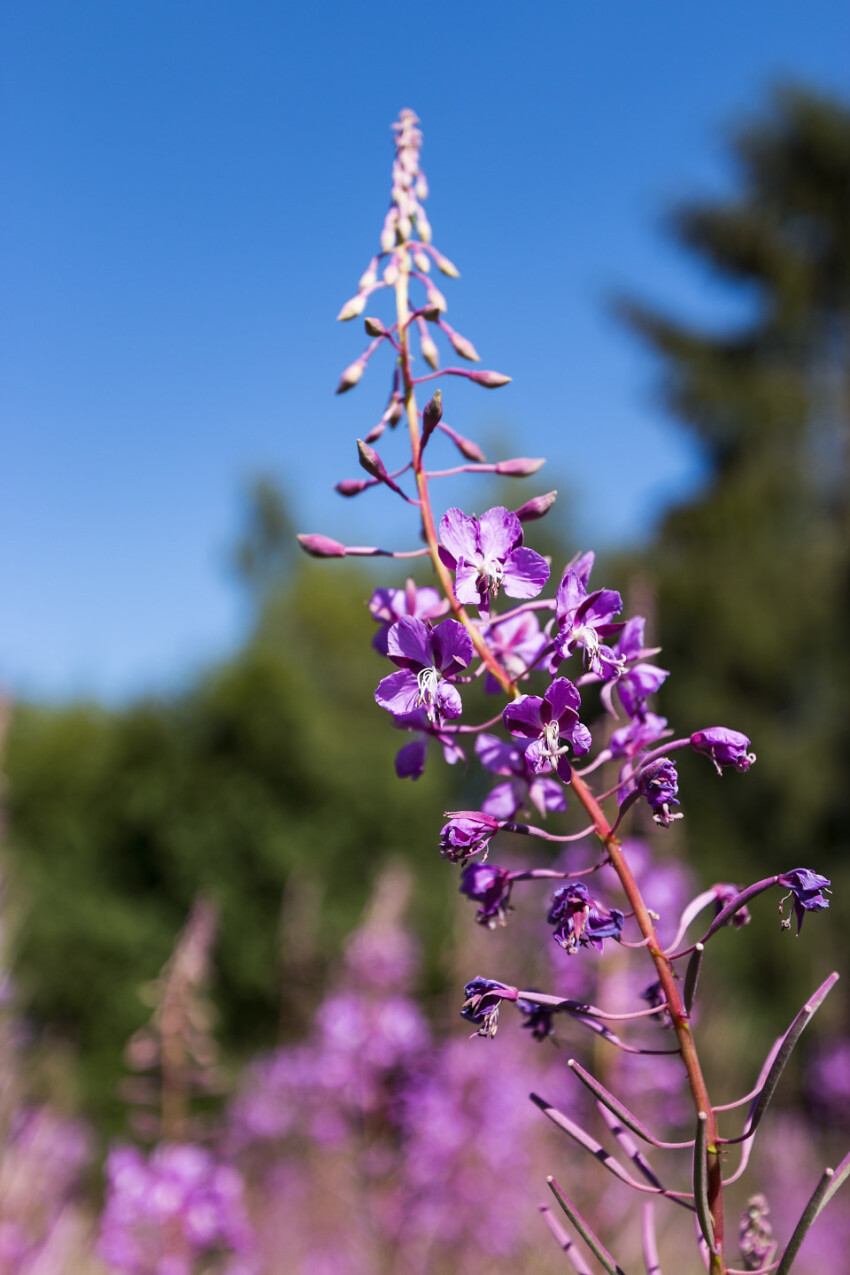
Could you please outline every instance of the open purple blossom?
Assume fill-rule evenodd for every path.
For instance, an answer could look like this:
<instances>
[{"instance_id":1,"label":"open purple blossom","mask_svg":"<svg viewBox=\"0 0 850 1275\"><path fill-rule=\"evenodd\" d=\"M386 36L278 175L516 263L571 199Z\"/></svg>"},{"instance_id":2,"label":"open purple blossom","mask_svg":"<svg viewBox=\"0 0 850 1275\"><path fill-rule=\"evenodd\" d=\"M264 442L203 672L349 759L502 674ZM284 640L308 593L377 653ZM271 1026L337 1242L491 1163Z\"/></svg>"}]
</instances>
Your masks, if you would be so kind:
<instances>
[{"instance_id":1,"label":"open purple blossom","mask_svg":"<svg viewBox=\"0 0 850 1275\"><path fill-rule=\"evenodd\" d=\"M412 713L402 716L396 716L395 723L397 727L411 731L414 737L397 752L395 760L396 775L400 778L410 778L415 781L423 774L426 762L428 737L433 738L441 744L445 762L450 765L465 761L465 753L458 743L455 735L441 730L429 720L427 713L424 709L419 709Z\"/></svg>"},{"instance_id":2,"label":"open purple blossom","mask_svg":"<svg viewBox=\"0 0 850 1275\"><path fill-rule=\"evenodd\" d=\"M523 599L534 598L539 594L549 577L549 566L540 554L522 546L522 525L516 515L503 507L494 507L483 514L480 519L466 514L456 508L449 509L440 521L441 560L455 572L455 593L459 602L489 610L491 600L503 589L508 596Z\"/></svg>"},{"instance_id":3,"label":"open purple blossom","mask_svg":"<svg viewBox=\"0 0 850 1275\"><path fill-rule=\"evenodd\" d=\"M793 905L797 923L797 934L799 935L805 912L824 910L829 907L829 901L824 896L823 891L829 892L827 888L831 885L831 880L808 869L796 869L779 876L777 883L789 889L789 895L784 896L780 904L780 912L785 901L789 896L793 896ZM790 919L783 919L783 928L790 928Z\"/></svg>"},{"instance_id":4,"label":"open purple blossom","mask_svg":"<svg viewBox=\"0 0 850 1275\"><path fill-rule=\"evenodd\" d=\"M540 627L535 611L525 611L502 620L495 618L482 629L482 634L492 654L514 682L519 681L534 667L549 643L549 639ZM484 683L488 693L501 693L502 689L495 677L489 671Z\"/></svg>"},{"instance_id":5,"label":"open purple blossom","mask_svg":"<svg viewBox=\"0 0 850 1275\"><path fill-rule=\"evenodd\" d=\"M588 594L587 586L595 555L588 553L566 569L559 585L556 600L557 630L555 641L556 663L579 648L585 652L585 664L595 675L605 680L615 677L623 671L624 665L621 657L612 651L606 640L620 633L624 627L624 622L613 622L613 617L622 610L622 599L617 591L601 589Z\"/></svg>"},{"instance_id":6,"label":"open purple blossom","mask_svg":"<svg viewBox=\"0 0 850 1275\"><path fill-rule=\"evenodd\" d=\"M405 615L425 621L436 619L446 613L449 607L448 600L442 597L439 591L432 587L417 588L412 580L408 580L404 589L376 588L369 603L369 609L373 618L380 626L374 636L371 644L382 655L388 655L387 641L390 628Z\"/></svg>"},{"instance_id":7,"label":"open purple blossom","mask_svg":"<svg viewBox=\"0 0 850 1275\"><path fill-rule=\"evenodd\" d=\"M400 667L400 671L383 678L375 692L376 703L399 718L423 708L430 723L435 724L444 719L456 719L462 714L462 703L460 694L451 682L469 663L473 653L472 641L463 625L449 618L434 628L417 617L404 616L390 629L387 640L389 658Z\"/></svg>"},{"instance_id":8,"label":"open purple blossom","mask_svg":"<svg viewBox=\"0 0 850 1275\"><path fill-rule=\"evenodd\" d=\"M524 695L507 705L503 713L504 724L511 734L525 738L531 741L525 752L525 761L534 774L546 774L555 769L564 782L571 782L571 769L566 757L569 745L576 756L586 755L591 745L591 737L589 729L579 721L580 695L574 684L565 678L557 678L550 685L543 697Z\"/></svg>"},{"instance_id":9,"label":"open purple blossom","mask_svg":"<svg viewBox=\"0 0 850 1275\"><path fill-rule=\"evenodd\" d=\"M591 897L587 887L581 882L562 887L555 891L547 922L555 927L554 938L569 954L575 954L580 947L592 946L601 951L603 938L612 938L619 941L624 921L624 913L618 909L607 910L596 900Z\"/></svg>"},{"instance_id":10,"label":"open purple blossom","mask_svg":"<svg viewBox=\"0 0 850 1275\"><path fill-rule=\"evenodd\" d=\"M500 827L499 821L490 815L482 812L470 810L466 811L446 812L450 822L443 826L440 836L440 851L443 857L453 862L461 862L481 852L486 859L490 841Z\"/></svg>"},{"instance_id":11,"label":"open purple blossom","mask_svg":"<svg viewBox=\"0 0 850 1275\"><path fill-rule=\"evenodd\" d=\"M624 710L629 717L642 718L646 716L646 699L657 691L669 675L669 671L639 659L644 646L645 617L635 615L626 622L617 645L616 654L626 667L616 684L619 698Z\"/></svg>"},{"instance_id":12,"label":"open purple blossom","mask_svg":"<svg viewBox=\"0 0 850 1275\"><path fill-rule=\"evenodd\" d=\"M460 889L467 897L480 904L476 917L476 922L490 928L505 924L507 912L511 909L509 905L512 882L512 875L507 869L478 863L465 866L462 871Z\"/></svg>"},{"instance_id":13,"label":"open purple blossom","mask_svg":"<svg viewBox=\"0 0 850 1275\"><path fill-rule=\"evenodd\" d=\"M502 999L517 1000L517 988L478 976L465 985L464 992L466 998L461 1010L461 1016L478 1027L477 1036L493 1037L497 1032L499 1010Z\"/></svg>"},{"instance_id":14,"label":"open purple blossom","mask_svg":"<svg viewBox=\"0 0 850 1275\"><path fill-rule=\"evenodd\" d=\"M691 745L698 752L705 753L712 759L718 772L722 774L722 767L733 766L744 773L756 762L756 755L750 751L750 738L739 732L720 727L701 730L693 733L690 738Z\"/></svg>"},{"instance_id":15,"label":"open purple blossom","mask_svg":"<svg viewBox=\"0 0 850 1275\"><path fill-rule=\"evenodd\" d=\"M678 778L675 764L668 758L660 758L644 767L637 777L637 789L647 800L653 812L653 819L663 827L669 827L674 820L683 816L672 813L670 808L679 804L677 797L678 789Z\"/></svg>"},{"instance_id":16,"label":"open purple blossom","mask_svg":"<svg viewBox=\"0 0 850 1275\"><path fill-rule=\"evenodd\" d=\"M529 800L543 816L549 811L563 812L566 808L566 800L562 784L552 778L536 774L529 764L526 754L530 745L519 745L502 740L496 736L484 733L476 741L475 750L483 766L492 773L510 776L491 790L481 803L481 810L496 818L506 820L512 819Z\"/></svg>"}]
</instances>

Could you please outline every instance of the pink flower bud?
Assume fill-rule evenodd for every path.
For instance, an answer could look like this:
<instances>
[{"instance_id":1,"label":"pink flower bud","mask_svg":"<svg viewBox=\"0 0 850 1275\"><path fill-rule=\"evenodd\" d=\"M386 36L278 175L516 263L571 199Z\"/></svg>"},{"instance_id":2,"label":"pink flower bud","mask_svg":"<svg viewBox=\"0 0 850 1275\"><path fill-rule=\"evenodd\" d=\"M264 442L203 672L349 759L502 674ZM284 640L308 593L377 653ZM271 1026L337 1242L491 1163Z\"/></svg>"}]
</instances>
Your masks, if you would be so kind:
<instances>
[{"instance_id":1,"label":"pink flower bud","mask_svg":"<svg viewBox=\"0 0 850 1275\"><path fill-rule=\"evenodd\" d=\"M480 357L472 343L445 323L442 326L452 345L457 354L470 361L480 362Z\"/></svg>"},{"instance_id":2,"label":"pink flower bud","mask_svg":"<svg viewBox=\"0 0 850 1275\"><path fill-rule=\"evenodd\" d=\"M419 173L416 181L415 192L419 200L425 200L428 195L428 185L424 174Z\"/></svg>"},{"instance_id":3,"label":"pink flower bud","mask_svg":"<svg viewBox=\"0 0 850 1275\"><path fill-rule=\"evenodd\" d=\"M443 294L435 287L431 284L428 285L428 299L429 305L441 312L447 311L447 303Z\"/></svg>"},{"instance_id":4,"label":"pink flower bud","mask_svg":"<svg viewBox=\"0 0 850 1275\"><path fill-rule=\"evenodd\" d=\"M433 370L437 370L439 366L439 355L437 347L433 340L427 334L420 336L420 347L422 355L425 360Z\"/></svg>"},{"instance_id":5,"label":"pink flower bud","mask_svg":"<svg viewBox=\"0 0 850 1275\"><path fill-rule=\"evenodd\" d=\"M489 369L488 371L472 372L466 374L469 379L482 386L488 388L497 388L509 383L513 378Z\"/></svg>"},{"instance_id":6,"label":"pink flower bud","mask_svg":"<svg viewBox=\"0 0 850 1275\"><path fill-rule=\"evenodd\" d=\"M483 451L477 444L463 436L444 424L440 426L451 439L465 458L476 463L486 463L486 457Z\"/></svg>"},{"instance_id":7,"label":"pink flower bud","mask_svg":"<svg viewBox=\"0 0 850 1275\"><path fill-rule=\"evenodd\" d=\"M557 495L557 491L552 491L543 495L533 498L514 511L520 522L531 521L541 518L546 515L554 503Z\"/></svg>"},{"instance_id":8,"label":"pink flower bud","mask_svg":"<svg viewBox=\"0 0 850 1275\"><path fill-rule=\"evenodd\" d=\"M376 337L383 336L386 332L386 328L380 319L367 316L364 320L364 325L366 333L371 337Z\"/></svg>"},{"instance_id":9,"label":"pink flower bud","mask_svg":"<svg viewBox=\"0 0 850 1275\"><path fill-rule=\"evenodd\" d=\"M372 485L368 480L342 480L335 485L335 490L341 495L345 497L353 497Z\"/></svg>"},{"instance_id":10,"label":"pink flower bud","mask_svg":"<svg viewBox=\"0 0 850 1275\"><path fill-rule=\"evenodd\" d=\"M365 366L365 360L359 359L347 367L343 373L335 393L340 394L346 392L357 385L362 376Z\"/></svg>"},{"instance_id":11,"label":"pink flower bud","mask_svg":"<svg viewBox=\"0 0 850 1275\"><path fill-rule=\"evenodd\" d=\"M368 267L359 280L358 290L363 291L372 288L377 281L377 267L378 265L377 258L373 257L370 262Z\"/></svg>"},{"instance_id":12,"label":"pink flower bud","mask_svg":"<svg viewBox=\"0 0 850 1275\"><path fill-rule=\"evenodd\" d=\"M417 268L422 272L426 274L430 272L430 258L421 250L416 250L414 253L414 262Z\"/></svg>"},{"instance_id":13,"label":"pink flower bud","mask_svg":"<svg viewBox=\"0 0 850 1275\"><path fill-rule=\"evenodd\" d=\"M345 546L339 542L321 534L308 534L296 536L303 550L311 556L318 558L330 558L347 556Z\"/></svg>"},{"instance_id":14,"label":"pink flower bud","mask_svg":"<svg viewBox=\"0 0 850 1275\"><path fill-rule=\"evenodd\" d=\"M441 312L438 307L431 305L426 305L420 312L422 318L430 322L435 322L439 320Z\"/></svg>"},{"instance_id":15,"label":"pink flower bud","mask_svg":"<svg viewBox=\"0 0 850 1275\"><path fill-rule=\"evenodd\" d=\"M429 244L432 236L432 232L430 224L423 210L421 208L417 210L416 217L417 228L420 238L424 243Z\"/></svg>"},{"instance_id":16,"label":"pink flower bud","mask_svg":"<svg viewBox=\"0 0 850 1275\"><path fill-rule=\"evenodd\" d=\"M440 271L447 276L455 279L460 277L460 273L452 261L434 250L433 255L435 263Z\"/></svg>"},{"instance_id":17,"label":"pink flower bud","mask_svg":"<svg viewBox=\"0 0 850 1275\"><path fill-rule=\"evenodd\" d=\"M383 274L384 281L388 286L393 287L399 279L399 270L395 255L386 267Z\"/></svg>"},{"instance_id":18,"label":"pink flower bud","mask_svg":"<svg viewBox=\"0 0 850 1275\"><path fill-rule=\"evenodd\" d=\"M526 477L533 475L545 464L545 459L516 458L497 462L495 472L498 474L507 476Z\"/></svg>"},{"instance_id":19,"label":"pink flower bud","mask_svg":"<svg viewBox=\"0 0 850 1275\"><path fill-rule=\"evenodd\" d=\"M344 321L349 320L360 315L365 307L366 301L366 296L362 294L357 294L345 303L337 316L337 321Z\"/></svg>"},{"instance_id":20,"label":"pink flower bud","mask_svg":"<svg viewBox=\"0 0 850 1275\"><path fill-rule=\"evenodd\" d=\"M385 418L390 427L395 427L403 415L403 405L400 398L394 398L391 403L385 414Z\"/></svg>"},{"instance_id":21,"label":"pink flower bud","mask_svg":"<svg viewBox=\"0 0 850 1275\"><path fill-rule=\"evenodd\" d=\"M385 429L386 423L384 419L381 419L367 434L365 438L365 443L371 443L377 441L381 436Z\"/></svg>"},{"instance_id":22,"label":"pink flower bud","mask_svg":"<svg viewBox=\"0 0 850 1275\"><path fill-rule=\"evenodd\" d=\"M426 442L442 418L442 390L437 389L423 411L423 421L422 444Z\"/></svg>"},{"instance_id":23,"label":"pink flower bud","mask_svg":"<svg viewBox=\"0 0 850 1275\"><path fill-rule=\"evenodd\" d=\"M357 443L360 464L372 477L382 480L386 477L386 469L377 452L362 440L358 438Z\"/></svg>"}]
</instances>

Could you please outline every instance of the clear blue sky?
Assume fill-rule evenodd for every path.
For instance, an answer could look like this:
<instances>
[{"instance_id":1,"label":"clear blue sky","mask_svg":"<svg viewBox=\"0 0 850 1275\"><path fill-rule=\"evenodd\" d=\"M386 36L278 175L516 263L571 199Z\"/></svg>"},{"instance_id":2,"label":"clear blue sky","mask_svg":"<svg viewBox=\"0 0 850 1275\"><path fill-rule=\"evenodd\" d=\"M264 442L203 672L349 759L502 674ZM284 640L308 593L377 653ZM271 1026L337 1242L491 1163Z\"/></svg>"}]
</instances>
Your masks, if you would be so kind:
<instances>
[{"instance_id":1,"label":"clear blue sky","mask_svg":"<svg viewBox=\"0 0 850 1275\"><path fill-rule=\"evenodd\" d=\"M358 542L403 542L404 526L386 498L343 502L330 490L336 478L357 472L353 440L376 420L386 389L386 366L370 371L352 395L333 397L339 371L360 352L360 326L333 323L374 249L388 194L390 123L404 105L422 117L435 243L459 264L463 278L447 285L449 320L476 343L484 363L513 375L514 384L494 394L453 383L445 390L452 424L477 438L498 431L524 453L551 457L552 484L570 493L576 537L583 547L646 536L664 505L699 483L699 459L653 397L653 370L646 356L605 314L605 296L625 286L699 318L734 316L734 302L663 240L660 213L675 198L729 188L722 129L762 104L771 79L788 74L836 92L848 92L850 9L844 0L554 0L408 4L247 0L4 0L0 10L2 399L0 683L14 694L122 696L173 685L237 643L245 615L223 562L237 526L239 484L257 471L275 472L290 494L299 526Z\"/></svg>"}]
</instances>

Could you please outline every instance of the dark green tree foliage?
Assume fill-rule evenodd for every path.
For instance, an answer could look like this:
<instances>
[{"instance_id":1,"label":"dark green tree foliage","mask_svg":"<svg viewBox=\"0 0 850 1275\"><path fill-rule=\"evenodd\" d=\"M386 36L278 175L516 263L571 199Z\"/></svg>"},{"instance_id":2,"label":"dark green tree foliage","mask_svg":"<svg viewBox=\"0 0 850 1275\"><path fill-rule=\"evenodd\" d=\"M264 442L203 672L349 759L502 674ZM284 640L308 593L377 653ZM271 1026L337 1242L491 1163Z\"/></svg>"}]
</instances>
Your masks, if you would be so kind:
<instances>
[{"instance_id":1,"label":"dark green tree foliage","mask_svg":"<svg viewBox=\"0 0 850 1275\"><path fill-rule=\"evenodd\" d=\"M373 583L347 566L303 562L285 581L262 574L263 610L254 635L243 652L179 696L108 711L85 705L62 708L16 707L9 742L7 860L20 916L15 954L18 983L33 1022L76 1047L86 1099L116 1111L122 1048L129 1034L149 1016L138 991L163 965L195 895L202 890L218 904L220 915L214 994L221 1011L221 1036L232 1057L300 1030L327 961L337 953L341 937L355 924L381 861L401 853L415 863L422 909L444 909L448 881L435 841L452 776L435 756L420 783L398 783L392 761L401 740L371 697L383 667L369 645L374 627L365 606ZM261 556L249 553L252 579ZM275 559L265 537L265 562Z\"/></svg>"},{"instance_id":2,"label":"dark green tree foliage","mask_svg":"<svg viewBox=\"0 0 850 1275\"><path fill-rule=\"evenodd\" d=\"M700 443L709 473L701 495L667 515L646 563L658 586L658 635L671 676L661 695L662 709L676 725L729 725L750 733L760 759L746 781L733 774L720 781L694 757L681 762L688 842L706 877L734 874L741 880L810 863L846 887L850 813L847 783L850 586L850 109L796 87L777 91L766 113L733 136L737 191L725 201L686 203L672 215L671 231L680 244L728 282L747 304L748 320L720 331L700 330L634 301L621 302L620 312L660 357L666 403ZM763 978L777 971L764 965Z\"/></svg>"}]
</instances>

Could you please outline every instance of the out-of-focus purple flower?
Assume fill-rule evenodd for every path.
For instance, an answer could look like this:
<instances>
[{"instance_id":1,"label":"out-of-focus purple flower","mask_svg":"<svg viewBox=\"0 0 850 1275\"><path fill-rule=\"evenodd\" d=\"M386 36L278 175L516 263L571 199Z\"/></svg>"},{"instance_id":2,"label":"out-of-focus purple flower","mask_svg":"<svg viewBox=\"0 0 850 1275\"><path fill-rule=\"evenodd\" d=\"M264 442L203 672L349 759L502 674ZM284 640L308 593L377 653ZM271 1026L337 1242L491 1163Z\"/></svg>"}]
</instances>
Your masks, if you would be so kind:
<instances>
[{"instance_id":1,"label":"out-of-focus purple flower","mask_svg":"<svg viewBox=\"0 0 850 1275\"><path fill-rule=\"evenodd\" d=\"M691 745L696 751L707 754L713 761L718 772L722 774L722 767L733 766L738 770L743 772L748 770L756 760L756 755L750 751L750 738L739 732L719 727L701 730L693 733L690 738Z\"/></svg>"},{"instance_id":2,"label":"out-of-focus purple flower","mask_svg":"<svg viewBox=\"0 0 850 1275\"><path fill-rule=\"evenodd\" d=\"M541 631L536 613L532 611L526 611L503 620L496 618L481 630L491 652L513 681L518 681L532 669L549 643L548 637ZM485 689L490 693L501 693L502 689L495 677L488 672L485 682Z\"/></svg>"},{"instance_id":3,"label":"out-of-focus purple flower","mask_svg":"<svg viewBox=\"0 0 850 1275\"><path fill-rule=\"evenodd\" d=\"M432 725L443 719L453 719L461 716L462 706L460 694L451 682L469 663L473 653L472 641L463 625L449 618L434 628L414 616L404 616L391 627L387 638L388 656L401 670L382 679L375 693L376 703L399 718L423 708Z\"/></svg>"},{"instance_id":4,"label":"out-of-focus purple flower","mask_svg":"<svg viewBox=\"0 0 850 1275\"><path fill-rule=\"evenodd\" d=\"M549 567L545 560L534 551L522 546L522 525L517 517L504 507L494 507L483 514L480 519L467 515L457 508L450 508L440 521L441 559L455 573L455 592L459 602L489 610L490 602L503 589L508 596L528 600L539 594L549 577Z\"/></svg>"},{"instance_id":5,"label":"out-of-focus purple flower","mask_svg":"<svg viewBox=\"0 0 850 1275\"><path fill-rule=\"evenodd\" d=\"M498 820L483 812L469 810L465 811L445 812L450 821L442 827L440 838L440 850L443 857L453 862L461 862L483 851L485 859L492 838L498 830L500 825Z\"/></svg>"},{"instance_id":6,"label":"out-of-focus purple flower","mask_svg":"<svg viewBox=\"0 0 850 1275\"><path fill-rule=\"evenodd\" d=\"M631 758L635 756L643 749L663 737L667 732L667 719L647 711L644 717L632 720L629 724L614 731L611 736L609 747L613 758L627 757Z\"/></svg>"},{"instance_id":7,"label":"out-of-focus purple flower","mask_svg":"<svg viewBox=\"0 0 850 1275\"><path fill-rule=\"evenodd\" d=\"M511 873L503 868L481 864L469 864L462 869L460 891L469 898L480 904L476 917L477 922L489 928L493 928L505 923L507 913L510 909L509 905L512 881Z\"/></svg>"},{"instance_id":8,"label":"out-of-focus purple flower","mask_svg":"<svg viewBox=\"0 0 850 1275\"><path fill-rule=\"evenodd\" d=\"M390 628L405 615L411 616L424 621L436 619L447 612L449 604L436 588L428 587L417 588L412 580L408 580L404 589L382 588L375 590L369 603L369 609L373 618L380 626L374 636L371 644L382 655L388 655L387 640Z\"/></svg>"},{"instance_id":9,"label":"out-of-focus purple flower","mask_svg":"<svg viewBox=\"0 0 850 1275\"><path fill-rule=\"evenodd\" d=\"M495 1036L498 1026L499 1007L503 999L517 1001L517 989L498 981L485 979L479 976L465 985L464 992L466 998L461 1010L461 1016L478 1027L476 1035L487 1037Z\"/></svg>"},{"instance_id":10,"label":"out-of-focus purple flower","mask_svg":"<svg viewBox=\"0 0 850 1275\"><path fill-rule=\"evenodd\" d=\"M670 808L679 804L677 797L678 789L678 778L675 764L668 758L660 758L644 767L637 777L637 787L639 792L645 796L653 812L653 819L663 827L669 827L674 820L682 817L681 814L674 814Z\"/></svg>"},{"instance_id":11,"label":"out-of-focus purple flower","mask_svg":"<svg viewBox=\"0 0 850 1275\"><path fill-rule=\"evenodd\" d=\"M563 812L566 808L566 800L562 784L551 778L535 774L528 763L526 755L529 745L522 746L502 740L498 737L485 733L478 736L475 748L482 765L493 773L511 776L505 782L498 785L487 794L480 806L484 812L498 819L510 821L529 800L543 816L549 811Z\"/></svg>"},{"instance_id":12,"label":"out-of-focus purple flower","mask_svg":"<svg viewBox=\"0 0 850 1275\"><path fill-rule=\"evenodd\" d=\"M616 676L625 668L621 659L604 641L620 633L624 626L624 622L611 622L622 609L622 599L616 591L601 589L588 594L587 586L595 555L588 553L566 569L559 585L556 600L557 630L555 641L557 663L578 648L584 649L586 666L604 681Z\"/></svg>"},{"instance_id":13,"label":"out-of-focus purple flower","mask_svg":"<svg viewBox=\"0 0 850 1275\"><path fill-rule=\"evenodd\" d=\"M821 892L831 885L831 880L808 869L796 869L779 876L778 883L789 890L789 895L784 896L780 904L780 912L785 901L789 896L793 896L793 905L797 923L797 933L799 934L805 912L823 910L829 908L829 902ZM790 919L783 919L783 928L790 928Z\"/></svg>"},{"instance_id":14,"label":"out-of-focus purple flower","mask_svg":"<svg viewBox=\"0 0 850 1275\"><path fill-rule=\"evenodd\" d=\"M424 773L427 756L427 743L429 736L438 741L442 747L444 759L449 766L465 760L465 753L458 743L455 735L443 730L429 720L427 713L424 709L419 709L412 713L395 716L395 727L413 732L413 738L398 751L395 760L396 775L400 778L410 778L415 781Z\"/></svg>"},{"instance_id":15,"label":"out-of-focus purple flower","mask_svg":"<svg viewBox=\"0 0 850 1275\"><path fill-rule=\"evenodd\" d=\"M806 1091L810 1102L826 1124L847 1126L850 1122L850 1039L844 1037L824 1042L808 1065L806 1075Z\"/></svg>"},{"instance_id":16,"label":"out-of-focus purple flower","mask_svg":"<svg viewBox=\"0 0 850 1275\"><path fill-rule=\"evenodd\" d=\"M505 707L502 719L509 732L532 741L525 752L526 763L534 774L545 774L555 769L563 781L570 782L571 769L566 757L567 747L564 740L570 745L576 756L586 755L591 745L590 731L579 721L580 695L575 686L567 678L556 678L542 697L523 695Z\"/></svg>"},{"instance_id":17,"label":"out-of-focus purple flower","mask_svg":"<svg viewBox=\"0 0 850 1275\"><path fill-rule=\"evenodd\" d=\"M609 911L591 897L587 888L582 882L564 886L555 891L547 922L555 927L554 938L569 954L575 954L580 947L592 946L598 950L602 949L602 939L609 938L619 940L624 922L624 913L616 908Z\"/></svg>"},{"instance_id":18,"label":"out-of-focus purple flower","mask_svg":"<svg viewBox=\"0 0 850 1275\"><path fill-rule=\"evenodd\" d=\"M529 1030L535 1040L541 1041L554 1034L554 1017L555 1011L552 1007L538 1004L520 997L517 1001L517 1008L524 1017L522 1028Z\"/></svg>"},{"instance_id":19,"label":"out-of-focus purple flower","mask_svg":"<svg viewBox=\"0 0 850 1275\"><path fill-rule=\"evenodd\" d=\"M626 668L616 683L619 697L624 710L629 717L642 719L647 716L646 699L658 690L669 675L668 671L644 661L629 664L638 659L644 647L645 617L635 615L626 622L616 648L616 654Z\"/></svg>"},{"instance_id":20,"label":"out-of-focus purple flower","mask_svg":"<svg viewBox=\"0 0 850 1275\"><path fill-rule=\"evenodd\" d=\"M715 900L715 917L740 893L739 887L731 883L719 883L714 886ZM751 920L751 914L748 907L744 905L733 914L729 922L734 928L739 929L749 924Z\"/></svg>"},{"instance_id":21,"label":"out-of-focus purple flower","mask_svg":"<svg viewBox=\"0 0 850 1275\"><path fill-rule=\"evenodd\" d=\"M739 1226L739 1247L745 1270L757 1272L762 1269L776 1252L776 1244L768 1217L770 1212L766 1196L757 1193L748 1200L746 1209L742 1213Z\"/></svg>"}]
</instances>

